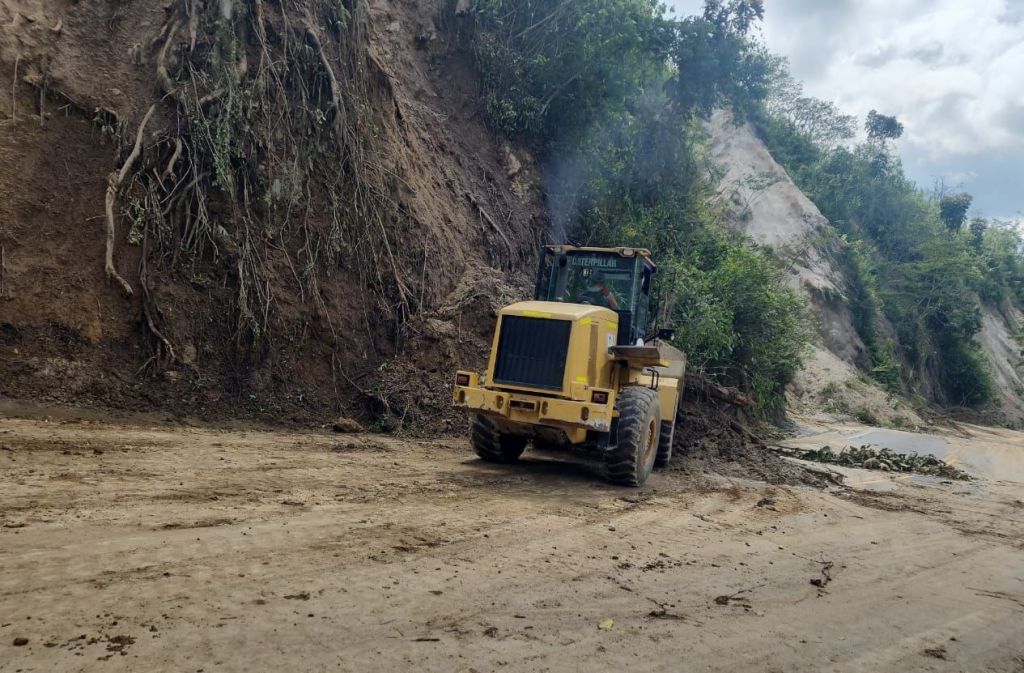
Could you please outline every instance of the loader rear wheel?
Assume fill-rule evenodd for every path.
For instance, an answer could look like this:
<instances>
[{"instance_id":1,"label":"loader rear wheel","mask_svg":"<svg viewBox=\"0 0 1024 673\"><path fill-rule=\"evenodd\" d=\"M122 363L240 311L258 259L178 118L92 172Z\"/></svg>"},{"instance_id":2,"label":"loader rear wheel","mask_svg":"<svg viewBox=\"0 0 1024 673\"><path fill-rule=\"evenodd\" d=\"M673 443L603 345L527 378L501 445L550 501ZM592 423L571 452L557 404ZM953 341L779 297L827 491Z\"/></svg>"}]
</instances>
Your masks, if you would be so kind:
<instances>
[{"instance_id":1,"label":"loader rear wheel","mask_svg":"<svg viewBox=\"0 0 1024 673\"><path fill-rule=\"evenodd\" d=\"M499 463L512 463L518 460L524 451L528 440L524 437L500 432L492 421L484 415L475 415L471 430L471 443L476 454L485 461Z\"/></svg>"},{"instance_id":2,"label":"loader rear wheel","mask_svg":"<svg viewBox=\"0 0 1024 673\"><path fill-rule=\"evenodd\" d=\"M661 423L655 467L660 468L665 467L670 461L673 454L673 444L675 423L671 421L662 421Z\"/></svg>"},{"instance_id":3,"label":"loader rear wheel","mask_svg":"<svg viewBox=\"0 0 1024 673\"><path fill-rule=\"evenodd\" d=\"M643 485L651 473L656 459L661 425L660 408L656 391L642 387L626 387L619 392L616 404L619 415L616 447L607 453L606 464L608 479L614 483L636 487Z\"/></svg>"}]
</instances>

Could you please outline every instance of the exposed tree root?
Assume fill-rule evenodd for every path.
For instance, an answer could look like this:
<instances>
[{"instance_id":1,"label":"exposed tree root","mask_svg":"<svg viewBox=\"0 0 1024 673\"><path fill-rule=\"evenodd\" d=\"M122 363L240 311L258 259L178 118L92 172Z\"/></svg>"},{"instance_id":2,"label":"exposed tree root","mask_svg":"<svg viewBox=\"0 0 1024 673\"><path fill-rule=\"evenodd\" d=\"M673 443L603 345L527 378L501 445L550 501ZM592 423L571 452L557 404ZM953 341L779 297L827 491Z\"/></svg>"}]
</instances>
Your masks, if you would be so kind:
<instances>
[{"instance_id":1,"label":"exposed tree root","mask_svg":"<svg viewBox=\"0 0 1024 673\"><path fill-rule=\"evenodd\" d=\"M134 289L117 273L112 259L116 238L115 206L120 198L126 215L131 207L133 231L142 231L145 262L139 266L144 329L158 352L147 368L177 359L151 292L163 271L207 276L213 263L217 280L234 293L230 300L236 318L234 356L258 359L273 331L279 283L294 281L301 299L335 340L340 334L335 306L322 289L331 286L333 274L354 270L377 305L369 307L366 328L371 341L380 339L381 329L393 329L397 344L410 317L423 308L427 276L412 275L411 252L395 244L406 218L391 193L396 176L380 166L375 142L378 132L370 117L374 95L388 96L386 77L374 78L372 69L380 66L365 53L367 11L362 4L344 1L348 18L338 24L335 4L315 2L307 6L254 0L246 6L225 0L177 0L157 36L138 52L141 60L148 54L162 98L146 113L124 166L109 176L106 199L107 241L106 271L130 296ZM144 147L143 138L156 106L162 106L157 118L177 121L160 133L171 140ZM289 268L283 277L276 267L283 259ZM492 222L511 254L508 237Z\"/></svg>"},{"instance_id":2,"label":"exposed tree root","mask_svg":"<svg viewBox=\"0 0 1024 673\"><path fill-rule=\"evenodd\" d=\"M141 155L145 129L156 108L155 104L150 106L139 127L133 149L120 171L111 172L108 177L108 186L106 194L106 218L107 222L106 235L105 271L108 278L118 281L128 296L134 295L131 285L119 275L115 268L113 258L116 236L116 228L114 214L114 205L125 178L131 171L135 163Z\"/></svg>"},{"instance_id":3,"label":"exposed tree root","mask_svg":"<svg viewBox=\"0 0 1024 673\"><path fill-rule=\"evenodd\" d=\"M190 0L188 13L189 17L189 49L190 53L194 51L196 46L198 34L199 20L199 0Z\"/></svg>"},{"instance_id":4,"label":"exposed tree root","mask_svg":"<svg viewBox=\"0 0 1024 673\"><path fill-rule=\"evenodd\" d=\"M146 325L151 334L155 336L166 351L168 358L168 364L173 364L177 358L173 346L157 326L154 316L159 310L150 294L147 263L149 238L147 230L144 240L139 270L139 285L141 290L143 314ZM147 364L154 362L159 369L160 365L159 349Z\"/></svg>"},{"instance_id":5,"label":"exposed tree root","mask_svg":"<svg viewBox=\"0 0 1024 673\"><path fill-rule=\"evenodd\" d=\"M175 139L175 148L169 161L164 171L160 177L161 182L174 175L174 169L181 155L184 146L180 137Z\"/></svg>"},{"instance_id":6,"label":"exposed tree root","mask_svg":"<svg viewBox=\"0 0 1024 673\"><path fill-rule=\"evenodd\" d=\"M166 94L174 98L178 99L178 91L170 76L167 64L168 51L176 38L180 25L179 21L174 21L171 25L166 39L158 55L156 67L158 81Z\"/></svg>"}]
</instances>

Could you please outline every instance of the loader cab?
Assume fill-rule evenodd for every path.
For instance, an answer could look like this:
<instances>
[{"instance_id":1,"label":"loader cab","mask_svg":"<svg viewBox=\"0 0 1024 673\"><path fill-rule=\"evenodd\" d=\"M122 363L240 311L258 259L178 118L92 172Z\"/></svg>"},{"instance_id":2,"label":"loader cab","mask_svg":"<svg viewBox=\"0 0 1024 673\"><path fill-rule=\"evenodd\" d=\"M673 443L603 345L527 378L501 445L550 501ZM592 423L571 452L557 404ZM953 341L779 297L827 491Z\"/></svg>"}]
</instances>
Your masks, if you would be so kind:
<instances>
[{"instance_id":1,"label":"loader cab","mask_svg":"<svg viewBox=\"0 0 1024 673\"><path fill-rule=\"evenodd\" d=\"M619 315L618 345L631 345L643 338L648 322L651 286L656 267L652 261L648 250L639 248L599 248L564 246L546 246L542 249L535 293L535 300L604 306L613 310Z\"/></svg>"}]
</instances>

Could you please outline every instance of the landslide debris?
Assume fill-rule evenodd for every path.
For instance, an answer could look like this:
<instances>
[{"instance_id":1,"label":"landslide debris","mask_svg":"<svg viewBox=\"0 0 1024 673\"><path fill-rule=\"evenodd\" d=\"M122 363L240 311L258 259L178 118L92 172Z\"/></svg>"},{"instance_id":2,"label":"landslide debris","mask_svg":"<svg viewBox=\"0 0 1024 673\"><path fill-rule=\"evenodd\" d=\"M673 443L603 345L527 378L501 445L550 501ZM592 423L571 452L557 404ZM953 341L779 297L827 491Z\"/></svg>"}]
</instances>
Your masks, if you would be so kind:
<instances>
[{"instance_id":1,"label":"landslide debris","mask_svg":"<svg viewBox=\"0 0 1024 673\"><path fill-rule=\"evenodd\" d=\"M682 405L677 420L674 442L675 454L667 470L697 473L713 473L728 477L765 481L774 484L810 485L824 488L835 483L828 475L787 460L770 449L748 426L750 422L748 411L754 401L733 389L720 386L700 376L687 375Z\"/></svg>"}]
</instances>

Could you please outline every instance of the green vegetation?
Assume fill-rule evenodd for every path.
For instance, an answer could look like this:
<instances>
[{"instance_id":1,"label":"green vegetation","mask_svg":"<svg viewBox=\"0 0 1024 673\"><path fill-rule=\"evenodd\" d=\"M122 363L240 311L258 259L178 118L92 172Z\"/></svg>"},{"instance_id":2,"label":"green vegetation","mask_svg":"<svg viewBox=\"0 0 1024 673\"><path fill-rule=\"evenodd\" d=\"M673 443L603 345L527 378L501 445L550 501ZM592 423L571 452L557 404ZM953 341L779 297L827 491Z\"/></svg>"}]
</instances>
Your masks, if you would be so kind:
<instances>
[{"instance_id":1,"label":"green vegetation","mask_svg":"<svg viewBox=\"0 0 1024 673\"><path fill-rule=\"evenodd\" d=\"M853 416L859 421L864 424L877 427L883 425L881 421L878 417L872 410L865 406L861 406L854 410Z\"/></svg>"},{"instance_id":2,"label":"green vegetation","mask_svg":"<svg viewBox=\"0 0 1024 673\"><path fill-rule=\"evenodd\" d=\"M478 0L472 5L473 27L472 45L491 125L501 133L533 145L549 168L549 201L558 232L555 236L595 245L633 245L651 247L659 263L658 306L679 328L676 341L688 353L692 366L710 376L753 393L763 414L782 407L784 387L799 368L808 337L802 302L786 284L780 264L742 238L718 227L722 213L709 205L713 193L700 116L727 104L740 116L749 113L767 94L770 59L746 34L764 13L761 1L709 1L702 16L676 20L668 18L663 7L649 0Z\"/></svg>"},{"instance_id":3,"label":"green vegetation","mask_svg":"<svg viewBox=\"0 0 1024 673\"><path fill-rule=\"evenodd\" d=\"M850 145L856 125L831 104L806 97L787 71L785 61L773 61L772 90L763 108L754 115L756 126L774 156L845 237L850 299L856 327L872 356L866 368L890 389L910 389L915 378L926 373L937 378L948 404L978 406L991 399L991 378L974 337L982 326L978 296L994 305L1006 300L1020 302L1024 265L1024 247L1019 233L1007 224L976 219L964 230L972 198L966 193L927 195L907 178L892 143L904 131L897 119L871 111L866 121L867 142ZM879 323L884 315L896 330L899 345L879 338Z\"/></svg>"},{"instance_id":4,"label":"green vegetation","mask_svg":"<svg viewBox=\"0 0 1024 673\"><path fill-rule=\"evenodd\" d=\"M848 297L857 330L869 350L863 369L893 392L910 393L923 376L939 383L941 403L981 406L992 397L992 381L974 338L982 326L978 297L994 305L1024 301L1024 249L1020 233L1008 224L968 218L972 199L964 192L927 194L907 178L893 144L905 130L900 120L873 110L866 116L863 142L855 142L859 123L829 102L806 96L783 60L768 54L749 34L764 13L762 0L709 0L701 16L672 20L655 0L476 0L472 5L471 43L491 124L499 132L534 147L548 170L548 194L557 240L569 239L592 244L631 244L652 247L662 268L661 313L682 326L677 339L698 369L725 382L742 386L760 399L763 412L780 404L783 387L793 377L808 339L801 304L785 284L778 264L765 252L719 227L722 214L711 206L713 171L706 158L705 137L698 120L717 107L730 107L737 118L751 120L777 159L836 228L849 282Z\"/></svg>"}]
</instances>

